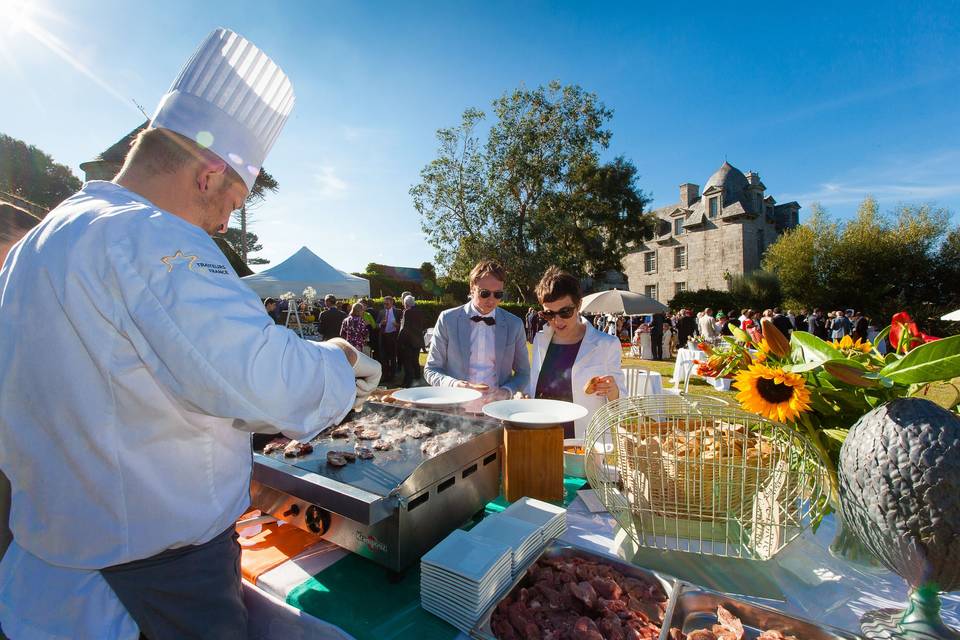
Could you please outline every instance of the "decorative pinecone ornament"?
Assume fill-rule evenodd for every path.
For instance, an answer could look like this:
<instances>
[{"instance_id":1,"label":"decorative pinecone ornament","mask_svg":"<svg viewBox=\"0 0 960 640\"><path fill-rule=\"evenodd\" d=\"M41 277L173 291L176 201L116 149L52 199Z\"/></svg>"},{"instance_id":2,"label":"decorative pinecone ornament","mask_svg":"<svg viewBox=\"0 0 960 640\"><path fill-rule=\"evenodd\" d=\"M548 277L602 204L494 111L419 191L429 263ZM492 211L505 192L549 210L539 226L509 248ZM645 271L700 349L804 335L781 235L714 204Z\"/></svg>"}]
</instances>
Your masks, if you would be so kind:
<instances>
[{"instance_id":1,"label":"decorative pinecone ornament","mask_svg":"<svg viewBox=\"0 0 960 640\"><path fill-rule=\"evenodd\" d=\"M886 567L904 578L911 587L910 605L905 612L871 612L864 616L862 631L869 637L960 638L940 621L938 592L960 589L960 417L927 400L902 397L866 414L852 427L841 450L839 469L841 512L846 524Z\"/></svg>"}]
</instances>

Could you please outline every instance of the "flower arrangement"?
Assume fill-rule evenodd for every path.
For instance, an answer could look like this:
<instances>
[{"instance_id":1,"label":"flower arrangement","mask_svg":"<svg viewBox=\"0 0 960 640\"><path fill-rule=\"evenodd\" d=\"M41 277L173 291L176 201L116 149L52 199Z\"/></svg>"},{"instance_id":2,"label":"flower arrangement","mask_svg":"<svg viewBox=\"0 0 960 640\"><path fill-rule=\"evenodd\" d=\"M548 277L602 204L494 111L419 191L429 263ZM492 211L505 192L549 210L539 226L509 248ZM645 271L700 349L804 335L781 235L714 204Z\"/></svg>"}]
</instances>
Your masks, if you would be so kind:
<instances>
[{"instance_id":1,"label":"flower arrangement","mask_svg":"<svg viewBox=\"0 0 960 640\"><path fill-rule=\"evenodd\" d=\"M317 296L316 291L312 286L307 286L302 293L303 300L309 304L307 305L312 305L316 299Z\"/></svg>"},{"instance_id":2,"label":"flower arrangement","mask_svg":"<svg viewBox=\"0 0 960 640\"><path fill-rule=\"evenodd\" d=\"M836 470L839 451L849 429L862 415L892 399L920 394L928 384L960 377L960 336L940 339L921 333L908 314L900 312L893 317L891 325L882 331L872 343L850 338L828 342L802 331L793 332L789 341L768 318L761 320L760 335L751 335L731 324L732 337L724 337L723 345L712 349L706 364L713 373L735 377L736 398L743 409L798 429L805 433L821 453L827 466L831 488L831 503L835 506L838 486ZM877 347L889 336L893 351L882 355Z\"/></svg>"}]
</instances>

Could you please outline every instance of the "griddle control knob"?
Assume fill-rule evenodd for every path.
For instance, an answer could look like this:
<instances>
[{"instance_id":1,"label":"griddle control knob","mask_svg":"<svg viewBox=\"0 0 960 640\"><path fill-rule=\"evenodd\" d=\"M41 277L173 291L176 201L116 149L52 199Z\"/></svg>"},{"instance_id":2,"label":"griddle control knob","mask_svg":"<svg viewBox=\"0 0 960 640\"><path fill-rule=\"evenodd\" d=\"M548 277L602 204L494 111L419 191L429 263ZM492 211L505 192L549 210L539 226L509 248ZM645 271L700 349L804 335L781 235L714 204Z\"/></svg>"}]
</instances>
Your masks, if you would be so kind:
<instances>
[{"instance_id":1,"label":"griddle control knob","mask_svg":"<svg viewBox=\"0 0 960 640\"><path fill-rule=\"evenodd\" d=\"M300 508L298 504L295 503L290 506L290 508L282 514L284 518L288 518L297 516L300 512Z\"/></svg>"},{"instance_id":2,"label":"griddle control knob","mask_svg":"<svg viewBox=\"0 0 960 640\"><path fill-rule=\"evenodd\" d=\"M324 534L330 526L330 513L326 510L322 509L316 505L312 505L307 508L305 515L305 521L310 531L319 535Z\"/></svg>"}]
</instances>

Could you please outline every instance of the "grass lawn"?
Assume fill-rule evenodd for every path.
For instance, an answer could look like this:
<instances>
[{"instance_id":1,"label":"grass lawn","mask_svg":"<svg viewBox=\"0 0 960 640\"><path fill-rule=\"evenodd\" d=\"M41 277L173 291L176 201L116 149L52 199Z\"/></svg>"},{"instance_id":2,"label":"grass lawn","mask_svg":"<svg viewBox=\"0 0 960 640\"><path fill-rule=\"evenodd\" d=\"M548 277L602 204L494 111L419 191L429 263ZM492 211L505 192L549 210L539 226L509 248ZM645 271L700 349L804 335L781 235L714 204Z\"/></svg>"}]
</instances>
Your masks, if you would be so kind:
<instances>
[{"instance_id":1,"label":"grass lawn","mask_svg":"<svg viewBox=\"0 0 960 640\"><path fill-rule=\"evenodd\" d=\"M621 363L622 367L640 367L660 373L663 378L664 387L672 386L672 379L674 364L673 360L656 361L633 358L623 357ZM728 398L732 399L733 392L719 391L706 383L703 379L693 376L690 381L689 392L699 394ZM427 354L421 353L420 358L421 367L425 364ZM528 344L528 353L532 354L532 345Z\"/></svg>"}]
</instances>

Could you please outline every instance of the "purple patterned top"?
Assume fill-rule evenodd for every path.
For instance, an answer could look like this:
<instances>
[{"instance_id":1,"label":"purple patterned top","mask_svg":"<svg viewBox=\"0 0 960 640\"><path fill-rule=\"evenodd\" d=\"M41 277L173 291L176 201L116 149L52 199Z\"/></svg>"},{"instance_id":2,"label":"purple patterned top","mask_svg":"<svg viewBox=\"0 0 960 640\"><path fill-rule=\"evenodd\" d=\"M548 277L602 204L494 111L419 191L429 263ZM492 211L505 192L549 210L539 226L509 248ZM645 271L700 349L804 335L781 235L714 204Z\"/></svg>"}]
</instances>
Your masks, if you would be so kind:
<instances>
[{"instance_id":1,"label":"purple patterned top","mask_svg":"<svg viewBox=\"0 0 960 640\"><path fill-rule=\"evenodd\" d=\"M369 327L362 317L358 317L350 315L342 321L340 335L361 352L366 341L369 333Z\"/></svg>"}]
</instances>

